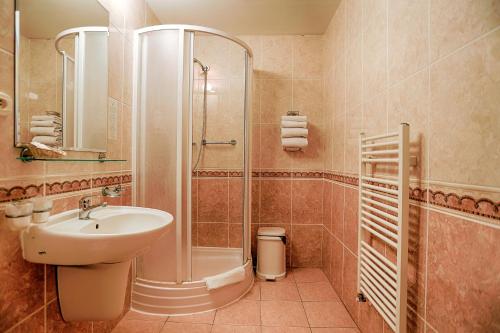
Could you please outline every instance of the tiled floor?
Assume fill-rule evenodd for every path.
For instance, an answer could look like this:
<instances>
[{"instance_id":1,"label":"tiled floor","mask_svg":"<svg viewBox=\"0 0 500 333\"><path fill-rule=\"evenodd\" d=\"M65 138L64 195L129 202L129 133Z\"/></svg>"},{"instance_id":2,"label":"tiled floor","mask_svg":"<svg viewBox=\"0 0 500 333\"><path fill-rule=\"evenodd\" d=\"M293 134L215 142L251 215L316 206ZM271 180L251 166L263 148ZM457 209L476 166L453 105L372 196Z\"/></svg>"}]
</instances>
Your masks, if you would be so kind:
<instances>
[{"instance_id":1,"label":"tiled floor","mask_svg":"<svg viewBox=\"0 0 500 333\"><path fill-rule=\"evenodd\" d=\"M252 290L241 300L234 304L212 312L195 315L166 317L149 316L130 311L114 329L113 333L253 333L354 333L359 331L345 308L320 269L303 268L294 270L288 274L287 278L278 282L256 282Z\"/></svg>"}]
</instances>

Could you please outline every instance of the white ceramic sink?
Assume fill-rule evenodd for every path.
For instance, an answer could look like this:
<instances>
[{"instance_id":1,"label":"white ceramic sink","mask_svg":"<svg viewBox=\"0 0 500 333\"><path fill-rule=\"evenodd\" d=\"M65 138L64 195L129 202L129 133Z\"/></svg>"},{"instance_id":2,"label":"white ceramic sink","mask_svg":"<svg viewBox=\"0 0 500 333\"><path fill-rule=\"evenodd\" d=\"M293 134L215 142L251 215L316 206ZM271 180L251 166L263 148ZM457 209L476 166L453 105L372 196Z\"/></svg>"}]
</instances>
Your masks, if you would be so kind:
<instances>
[{"instance_id":1,"label":"white ceramic sink","mask_svg":"<svg viewBox=\"0 0 500 333\"><path fill-rule=\"evenodd\" d=\"M24 258L31 262L58 265L85 265L123 262L133 258L153 244L156 240L169 231L173 218L171 214L159 210L139 207L113 206L94 210L90 215L90 219L84 220L78 219L78 209L66 212L52 216L46 224L34 224L22 231L21 238Z\"/></svg>"}]
</instances>

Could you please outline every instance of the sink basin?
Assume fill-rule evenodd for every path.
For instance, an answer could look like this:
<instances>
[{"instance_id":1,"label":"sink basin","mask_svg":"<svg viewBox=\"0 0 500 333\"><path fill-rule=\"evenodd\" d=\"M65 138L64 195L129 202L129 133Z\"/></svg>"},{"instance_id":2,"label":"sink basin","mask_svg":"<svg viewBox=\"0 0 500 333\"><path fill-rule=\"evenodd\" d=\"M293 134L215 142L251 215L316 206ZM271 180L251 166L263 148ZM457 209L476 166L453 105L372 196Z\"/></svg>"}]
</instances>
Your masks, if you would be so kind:
<instances>
[{"instance_id":1,"label":"sink basin","mask_svg":"<svg viewBox=\"0 0 500 333\"><path fill-rule=\"evenodd\" d=\"M169 231L173 218L171 214L160 210L137 207L114 206L94 210L90 215L91 219L85 220L78 219L78 209L66 212L52 216L46 224L33 224L21 232L21 237L24 259L31 262L58 265L86 265L123 262L131 259L147 249L155 241Z\"/></svg>"}]
</instances>

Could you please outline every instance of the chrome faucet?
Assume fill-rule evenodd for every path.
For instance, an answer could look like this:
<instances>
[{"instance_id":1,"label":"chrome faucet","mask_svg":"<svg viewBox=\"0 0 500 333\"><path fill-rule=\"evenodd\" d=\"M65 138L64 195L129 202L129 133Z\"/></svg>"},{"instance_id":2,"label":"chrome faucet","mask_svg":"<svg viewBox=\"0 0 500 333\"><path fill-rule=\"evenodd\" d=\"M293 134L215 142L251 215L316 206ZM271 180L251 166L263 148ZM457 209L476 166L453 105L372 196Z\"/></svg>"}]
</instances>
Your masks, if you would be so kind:
<instances>
[{"instance_id":1,"label":"chrome faucet","mask_svg":"<svg viewBox=\"0 0 500 333\"><path fill-rule=\"evenodd\" d=\"M107 203L105 202L99 203L101 204L91 205L92 194L91 196L86 196L82 197L79 201L79 219L86 220L90 219L90 214L94 209L107 207Z\"/></svg>"}]
</instances>

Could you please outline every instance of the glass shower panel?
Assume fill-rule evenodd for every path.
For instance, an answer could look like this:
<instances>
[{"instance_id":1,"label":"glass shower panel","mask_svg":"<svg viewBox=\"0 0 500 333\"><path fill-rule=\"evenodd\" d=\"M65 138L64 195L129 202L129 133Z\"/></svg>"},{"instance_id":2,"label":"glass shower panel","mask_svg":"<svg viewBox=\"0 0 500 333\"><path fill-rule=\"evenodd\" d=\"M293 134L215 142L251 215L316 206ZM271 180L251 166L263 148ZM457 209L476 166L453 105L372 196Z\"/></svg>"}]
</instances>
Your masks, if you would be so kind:
<instances>
[{"instance_id":1,"label":"glass shower panel","mask_svg":"<svg viewBox=\"0 0 500 333\"><path fill-rule=\"evenodd\" d=\"M171 213L174 217L174 224L170 232L153 244L151 250L137 259L136 273L138 278L147 280L173 282L178 279L177 273L178 267L177 248L181 239L176 240L176 230L181 208L181 199L178 189L180 185L179 166L179 152L182 147L181 139L182 126L178 126L178 117L181 117L182 81L178 78L183 66L179 66L183 50L179 50L180 42L180 35L179 30L164 30L144 33L140 37L139 47L138 112L139 121L137 147L137 205L145 207L160 209Z\"/></svg>"},{"instance_id":2,"label":"glass shower panel","mask_svg":"<svg viewBox=\"0 0 500 333\"><path fill-rule=\"evenodd\" d=\"M197 63L194 68L193 103L193 152L192 156L193 166L193 192L192 276L193 280L199 280L204 277L221 273L243 264L243 206L244 182L245 84L245 51L240 45L218 36L196 32L194 40L193 57L209 69L205 73Z\"/></svg>"}]
</instances>

